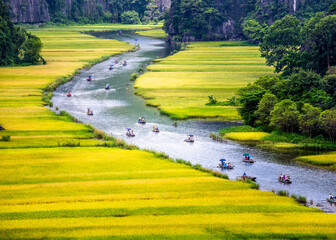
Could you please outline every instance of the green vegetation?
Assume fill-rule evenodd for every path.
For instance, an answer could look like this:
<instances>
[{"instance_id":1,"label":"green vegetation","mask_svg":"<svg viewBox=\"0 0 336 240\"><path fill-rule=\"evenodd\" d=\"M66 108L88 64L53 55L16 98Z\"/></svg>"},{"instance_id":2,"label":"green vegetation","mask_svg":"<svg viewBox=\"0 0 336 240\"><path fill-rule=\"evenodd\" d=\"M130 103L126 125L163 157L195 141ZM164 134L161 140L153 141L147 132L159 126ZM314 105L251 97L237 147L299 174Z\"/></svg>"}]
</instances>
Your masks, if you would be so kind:
<instances>
[{"instance_id":1,"label":"green vegetation","mask_svg":"<svg viewBox=\"0 0 336 240\"><path fill-rule=\"evenodd\" d=\"M333 11L333 0L309 0L302 2L298 2L295 6L294 13L292 2L271 1L264 3L254 0L245 2L241 1L234 3L229 0L216 1L206 0L200 0L196 1L190 0L176 0L172 2L170 12L164 15L165 23L165 31L179 38L185 37L187 38L192 36L198 40L226 40L234 38L242 38L243 34L248 37L252 38L257 42L262 39L263 31L260 26L266 26L282 18L288 14L292 14L297 17L302 21L308 19L318 12L327 11ZM279 34L279 39L283 38Z\"/></svg>"},{"instance_id":2,"label":"green vegetation","mask_svg":"<svg viewBox=\"0 0 336 240\"><path fill-rule=\"evenodd\" d=\"M213 118L231 120L235 120L239 119L235 106L222 106L223 104L217 106L205 105L208 101L208 96L213 95L218 101L223 102L227 101L227 98L231 98L238 89L248 83L254 81L257 77L267 74L272 75L273 69L266 66L263 58L260 58L260 53L257 47L245 42L199 42L189 44L186 50L177 53L164 59L158 59L156 64L151 65L147 68L148 72L139 77L135 83L136 93L142 96L146 99L146 104L152 106L156 106L164 113L176 119L197 118Z\"/></svg>"},{"instance_id":3,"label":"green vegetation","mask_svg":"<svg viewBox=\"0 0 336 240\"><path fill-rule=\"evenodd\" d=\"M140 35L149 37L161 39L165 39L167 38L167 34L161 29L153 29L153 30L137 31L136 33Z\"/></svg>"},{"instance_id":4,"label":"green vegetation","mask_svg":"<svg viewBox=\"0 0 336 240\"><path fill-rule=\"evenodd\" d=\"M139 16L139 14L133 10L134 11L127 11L121 14L121 23L126 24L140 24L141 22Z\"/></svg>"},{"instance_id":5,"label":"green vegetation","mask_svg":"<svg viewBox=\"0 0 336 240\"><path fill-rule=\"evenodd\" d=\"M8 11L3 2L0 0L0 27L1 25L0 34L0 65L6 65L23 64L27 65L32 64L37 64L41 58L40 53L42 47L42 43L38 37L29 33L24 29L13 25L12 21L10 20Z\"/></svg>"}]
</instances>

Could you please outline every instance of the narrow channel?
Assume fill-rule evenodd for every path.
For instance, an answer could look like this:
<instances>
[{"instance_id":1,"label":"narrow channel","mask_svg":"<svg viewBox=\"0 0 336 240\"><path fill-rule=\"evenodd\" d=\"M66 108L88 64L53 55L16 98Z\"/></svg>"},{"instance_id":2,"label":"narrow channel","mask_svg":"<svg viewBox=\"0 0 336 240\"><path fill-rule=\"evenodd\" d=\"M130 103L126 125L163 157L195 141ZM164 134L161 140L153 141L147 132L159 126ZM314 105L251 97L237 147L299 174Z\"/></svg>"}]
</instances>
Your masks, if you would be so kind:
<instances>
[{"instance_id":1,"label":"narrow channel","mask_svg":"<svg viewBox=\"0 0 336 240\"><path fill-rule=\"evenodd\" d=\"M112 38L134 44L140 44L141 49L135 52L125 53L117 57L112 57L108 60L98 64L87 70L83 71L70 82L59 87L54 93L53 102L55 107L68 112L85 123L89 124L129 143L134 144L141 148L164 152L173 158L180 158L202 166L206 168L220 171L227 174L232 181L245 172L249 175L257 177L257 183L260 184L260 189L270 191L286 190L291 194L304 195L308 201L313 200L315 205L321 205L321 209L327 212L336 212L336 207L325 201L330 192L336 193L336 173L327 170L310 167L291 161L293 155L285 153L278 153L264 150L251 146L239 144L231 141L226 141L222 143L214 141L209 138L209 132L217 132L222 128L229 126L235 123L188 120L178 122L177 127L173 126L174 121L170 120L169 117L161 115L157 109L145 106L144 100L134 94L132 84L129 80L130 75L138 69L150 63L155 58L168 56L172 48L163 41L140 36L130 33L124 33L120 35L110 32L93 34L98 37ZM222 157L233 163L235 168L231 170L221 170L217 167ZM280 173L290 175L293 181L292 185L285 185L276 180ZM242 162L242 155L246 152L254 156L256 163L250 164ZM193 134L196 142L192 143L183 142L188 134ZM132 138L126 136L126 128L131 128L136 136ZM137 123L138 118L143 116L147 119L147 123L143 125ZM154 125L159 125L160 132L156 134L152 131ZM88 116L85 111L90 108L94 111L94 116ZM72 97L67 99L66 95L68 90L72 90ZM92 75L92 82L86 81L88 75ZM105 84L110 84L110 90L105 90ZM113 70L109 70L110 63L115 65ZM127 61L127 66L122 66L122 61ZM114 63L116 59L120 60L118 64Z\"/></svg>"}]
</instances>

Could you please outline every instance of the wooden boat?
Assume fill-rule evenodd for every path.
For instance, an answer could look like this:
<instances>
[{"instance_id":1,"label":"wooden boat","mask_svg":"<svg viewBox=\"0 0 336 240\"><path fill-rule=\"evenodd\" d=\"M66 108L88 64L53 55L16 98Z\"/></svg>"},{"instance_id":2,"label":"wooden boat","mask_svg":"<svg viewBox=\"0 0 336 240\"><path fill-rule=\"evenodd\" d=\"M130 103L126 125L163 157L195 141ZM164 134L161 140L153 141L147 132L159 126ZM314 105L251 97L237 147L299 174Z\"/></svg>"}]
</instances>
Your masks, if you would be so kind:
<instances>
[{"instance_id":1,"label":"wooden boat","mask_svg":"<svg viewBox=\"0 0 336 240\"><path fill-rule=\"evenodd\" d=\"M194 142L194 136L192 135L188 135L188 137L183 141L188 142Z\"/></svg>"},{"instance_id":2,"label":"wooden boat","mask_svg":"<svg viewBox=\"0 0 336 240\"><path fill-rule=\"evenodd\" d=\"M93 115L93 111L91 110L87 112L87 115Z\"/></svg>"},{"instance_id":3,"label":"wooden boat","mask_svg":"<svg viewBox=\"0 0 336 240\"><path fill-rule=\"evenodd\" d=\"M219 164L221 165L216 166L219 168L224 169L232 169L235 167L232 165L228 165L230 166L226 165L226 166Z\"/></svg>"},{"instance_id":4,"label":"wooden boat","mask_svg":"<svg viewBox=\"0 0 336 240\"><path fill-rule=\"evenodd\" d=\"M290 184L293 182L289 179L284 180L284 179L280 177L279 176L278 181L283 183L286 184Z\"/></svg>"},{"instance_id":5,"label":"wooden boat","mask_svg":"<svg viewBox=\"0 0 336 240\"><path fill-rule=\"evenodd\" d=\"M92 81L92 76L88 76L87 81Z\"/></svg>"},{"instance_id":6,"label":"wooden boat","mask_svg":"<svg viewBox=\"0 0 336 240\"><path fill-rule=\"evenodd\" d=\"M248 159L250 160L243 159L243 162L249 163L253 163L256 162L252 159Z\"/></svg>"},{"instance_id":7,"label":"wooden boat","mask_svg":"<svg viewBox=\"0 0 336 240\"><path fill-rule=\"evenodd\" d=\"M70 92L67 94L67 97L71 97L72 96Z\"/></svg>"},{"instance_id":8,"label":"wooden boat","mask_svg":"<svg viewBox=\"0 0 336 240\"><path fill-rule=\"evenodd\" d=\"M126 66L127 64L127 62L125 60L123 63L123 66Z\"/></svg>"},{"instance_id":9,"label":"wooden boat","mask_svg":"<svg viewBox=\"0 0 336 240\"><path fill-rule=\"evenodd\" d=\"M135 134L133 133L134 134L127 132L126 131L126 135L130 137L135 137Z\"/></svg>"},{"instance_id":10,"label":"wooden boat","mask_svg":"<svg viewBox=\"0 0 336 240\"><path fill-rule=\"evenodd\" d=\"M110 86L108 85L104 87L106 88L104 89L109 90L110 88Z\"/></svg>"},{"instance_id":11,"label":"wooden boat","mask_svg":"<svg viewBox=\"0 0 336 240\"><path fill-rule=\"evenodd\" d=\"M152 131L155 132L160 132L159 128L156 126L154 126Z\"/></svg>"},{"instance_id":12,"label":"wooden boat","mask_svg":"<svg viewBox=\"0 0 336 240\"><path fill-rule=\"evenodd\" d=\"M327 198L327 201L331 203L335 203L336 205L336 198L330 199L331 198Z\"/></svg>"},{"instance_id":13,"label":"wooden boat","mask_svg":"<svg viewBox=\"0 0 336 240\"><path fill-rule=\"evenodd\" d=\"M145 124L146 122L145 118L143 117L142 117L138 119L138 123Z\"/></svg>"},{"instance_id":14,"label":"wooden boat","mask_svg":"<svg viewBox=\"0 0 336 240\"><path fill-rule=\"evenodd\" d=\"M248 176L246 175L247 176L243 176L240 178L244 181L247 179L249 179L255 182L257 177Z\"/></svg>"}]
</instances>

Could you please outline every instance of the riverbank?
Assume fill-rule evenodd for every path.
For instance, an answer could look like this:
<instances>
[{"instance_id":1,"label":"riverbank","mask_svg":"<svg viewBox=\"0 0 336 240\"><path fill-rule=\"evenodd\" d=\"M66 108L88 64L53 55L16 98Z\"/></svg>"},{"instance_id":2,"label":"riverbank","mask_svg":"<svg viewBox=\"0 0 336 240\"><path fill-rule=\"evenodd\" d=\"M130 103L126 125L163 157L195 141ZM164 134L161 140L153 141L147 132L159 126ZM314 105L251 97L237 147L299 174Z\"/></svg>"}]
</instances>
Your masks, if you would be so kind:
<instances>
[{"instance_id":1,"label":"riverbank","mask_svg":"<svg viewBox=\"0 0 336 240\"><path fill-rule=\"evenodd\" d=\"M319 139L309 138L305 136L299 134L287 133L276 131L270 133L264 132L252 127L248 126L238 126L236 127L231 127L223 129L219 132L221 137L227 139L244 143L252 143L261 148L274 150L277 151L295 151L299 150L316 151L317 154L323 151L328 151L336 149L336 145L328 140L323 139ZM317 155L303 156L295 158L294 160L304 163L319 167L325 168L336 171L336 153L334 152Z\"/></svg>"},{"instance_id":2,"label":"riverbank","mask_svg":"<svg viewBox=\"0 0 336 240\"><path fill-rule=\"evenodd\" d=\"M190 43L185 50L163 59L157 59L154 64L147 67L148 72L140 76L134 85L136 93L146 99L146 105L158 107L161 112L168 115L174 119L186 119L190 118L203 119L231 120L235 121L240 119L235 106L207 106L208 96L213 95L220 101L225 101L229 98L233 97L236 90L263 75L273 75L273 68L265 66L265 60L260 57L259 47L251 45L246 42L231 42L200 42Z\"/></svg>"},{"instance_id":3,"label":"riverbank","mask_svg":"<svg viewBox=\"0 0 336 240\"><path fill-rule=\"evenodd\" d=\"M83 124L74 122L66 116L59 116L43 106L43 87L61 77L71 75L81 68L107 55L128 51L133 46L113 40L99 39L66 29L46 32L40 29L36 34L40 36L45 46L43 54L49 64L26 67L3 67L0 76L0 95L1 124L6 130L0 132L2 136L10 135L9 141L0 141L1 168L0 187L2 193L0 199L0 235L2 239L73 238L155 239L162 238L177 239L260 238L312 238L333 239L336 235L335 225L336 216L299 205L291 198L281 197L269 192L253 190L249 184L214 177L209 173L198 171L155 154L137 150L125 150L122 143L110 138L104 139L104 135ZM121 146L117 148L108 146Z\"/></svg>"}]
</instances>

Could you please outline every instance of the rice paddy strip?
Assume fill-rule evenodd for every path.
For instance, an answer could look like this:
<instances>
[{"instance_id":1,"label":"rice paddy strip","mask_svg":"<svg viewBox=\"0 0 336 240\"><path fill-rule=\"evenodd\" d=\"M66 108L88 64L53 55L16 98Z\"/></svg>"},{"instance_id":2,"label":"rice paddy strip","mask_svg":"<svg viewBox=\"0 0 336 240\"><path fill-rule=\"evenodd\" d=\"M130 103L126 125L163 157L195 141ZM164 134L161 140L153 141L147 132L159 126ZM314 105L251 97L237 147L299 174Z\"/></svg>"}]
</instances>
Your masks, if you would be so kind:
<instances>
[{"instance_id":1,"label":"rice paddy strip","mask_svg":"<svg viewBox=\"0 0 336 240\"><path fill-rule=\"evenodd\" d=\"M145 30L141 31L136 31L136 35L137 34L144 36L155 38L162 39L164 39L169 35L167 34L160 28L160 29Z\"/></svg>"},{"instance_id":2,"label":"rice paddy strip","mask_svg":"<svg viewBox=\"0 0 336 240\"><path fill-rule=\"evenodd\" d=\"M176 119L197 118L236 120L240 119L235 106L208 106L204 105L208 102L208 96L213 95L220 101L224 101L233 96L238 89L255 80L262 75L273 75L273 69L265 65L265 60L260 57L260 53L257 46L251 46L246 42L229 42L204 42L190 43L186 49L164 59L158 59L156 64L151 65L146 69L150 70L138 78L135 84L136 93L144 97L147 105L158 107L162 112Z\"/></svg>"},{"instance_id":3,"label":"rice paddy strip","mask_svg":"<svg viewBox=\"0 0 336 240\"><path fill-rule=\"evenodd\" d=\"M265 192L251 189L249 184L216 178L211 175L148 152L115 148L99 147L105 142L92 139L92 130L87 126L75 123L63 116L59 116L43 106L42 97L42 88L62 76L72 75L75 70L93 62L100 57L129 50L132 46L112 40L94 39L90 36L78 34L79 29L86 30L95 26L77 26L64 28L57 27L48 30L38 29L33 32L40 36L45 46L43 54L48 61L47 65L20 67L3 67L0 72L0 124L6 128L0 135L11 135L10 141L0 141L0 239L188 239L245 239L249 238L286 239L336 239L336 216L299 205L291 198L280 197L270 192ZM216 74L203 72L213 79L212 91L222 87L215 82L219 80ZM96 29L103 30L113 27L100 25ZM226 91L234 91L235 86L228 86ZM177 91L172 88L166 92L172 94ZM203 86L200 77L198 86ZM195 80L198 74L193 72ZM190 97L194 93L190 90Z\"/></svg>"},{"instance_id":4,"label":"rice paddy strip","mask_svg":"<svg viewBox=\"0 0 336 240\"><path fill-rule=\"evenodd\" d=\"M309 238L334 239L336 232L335 226L336 216L325 214L315 209L304 207L296 204L292 198L280 197L272 193L250 189L249 185L242 182L235 182L213 177L208 174L194 170L185 165L178 164L155 156L151 153L141 151L91 147L81 147L79 148L49 148L8 150L4 149L0 150L1 159L0 166L0 227L0 237L4 239L33 239L46 237L51 238L87 238L114 237L134 239L168 238L175 239L186 239L194 237L201 239L214 239L223 238L240 239L247 236L258 239L275 237L280 239Z\"/></svg>"}]
</instances>

